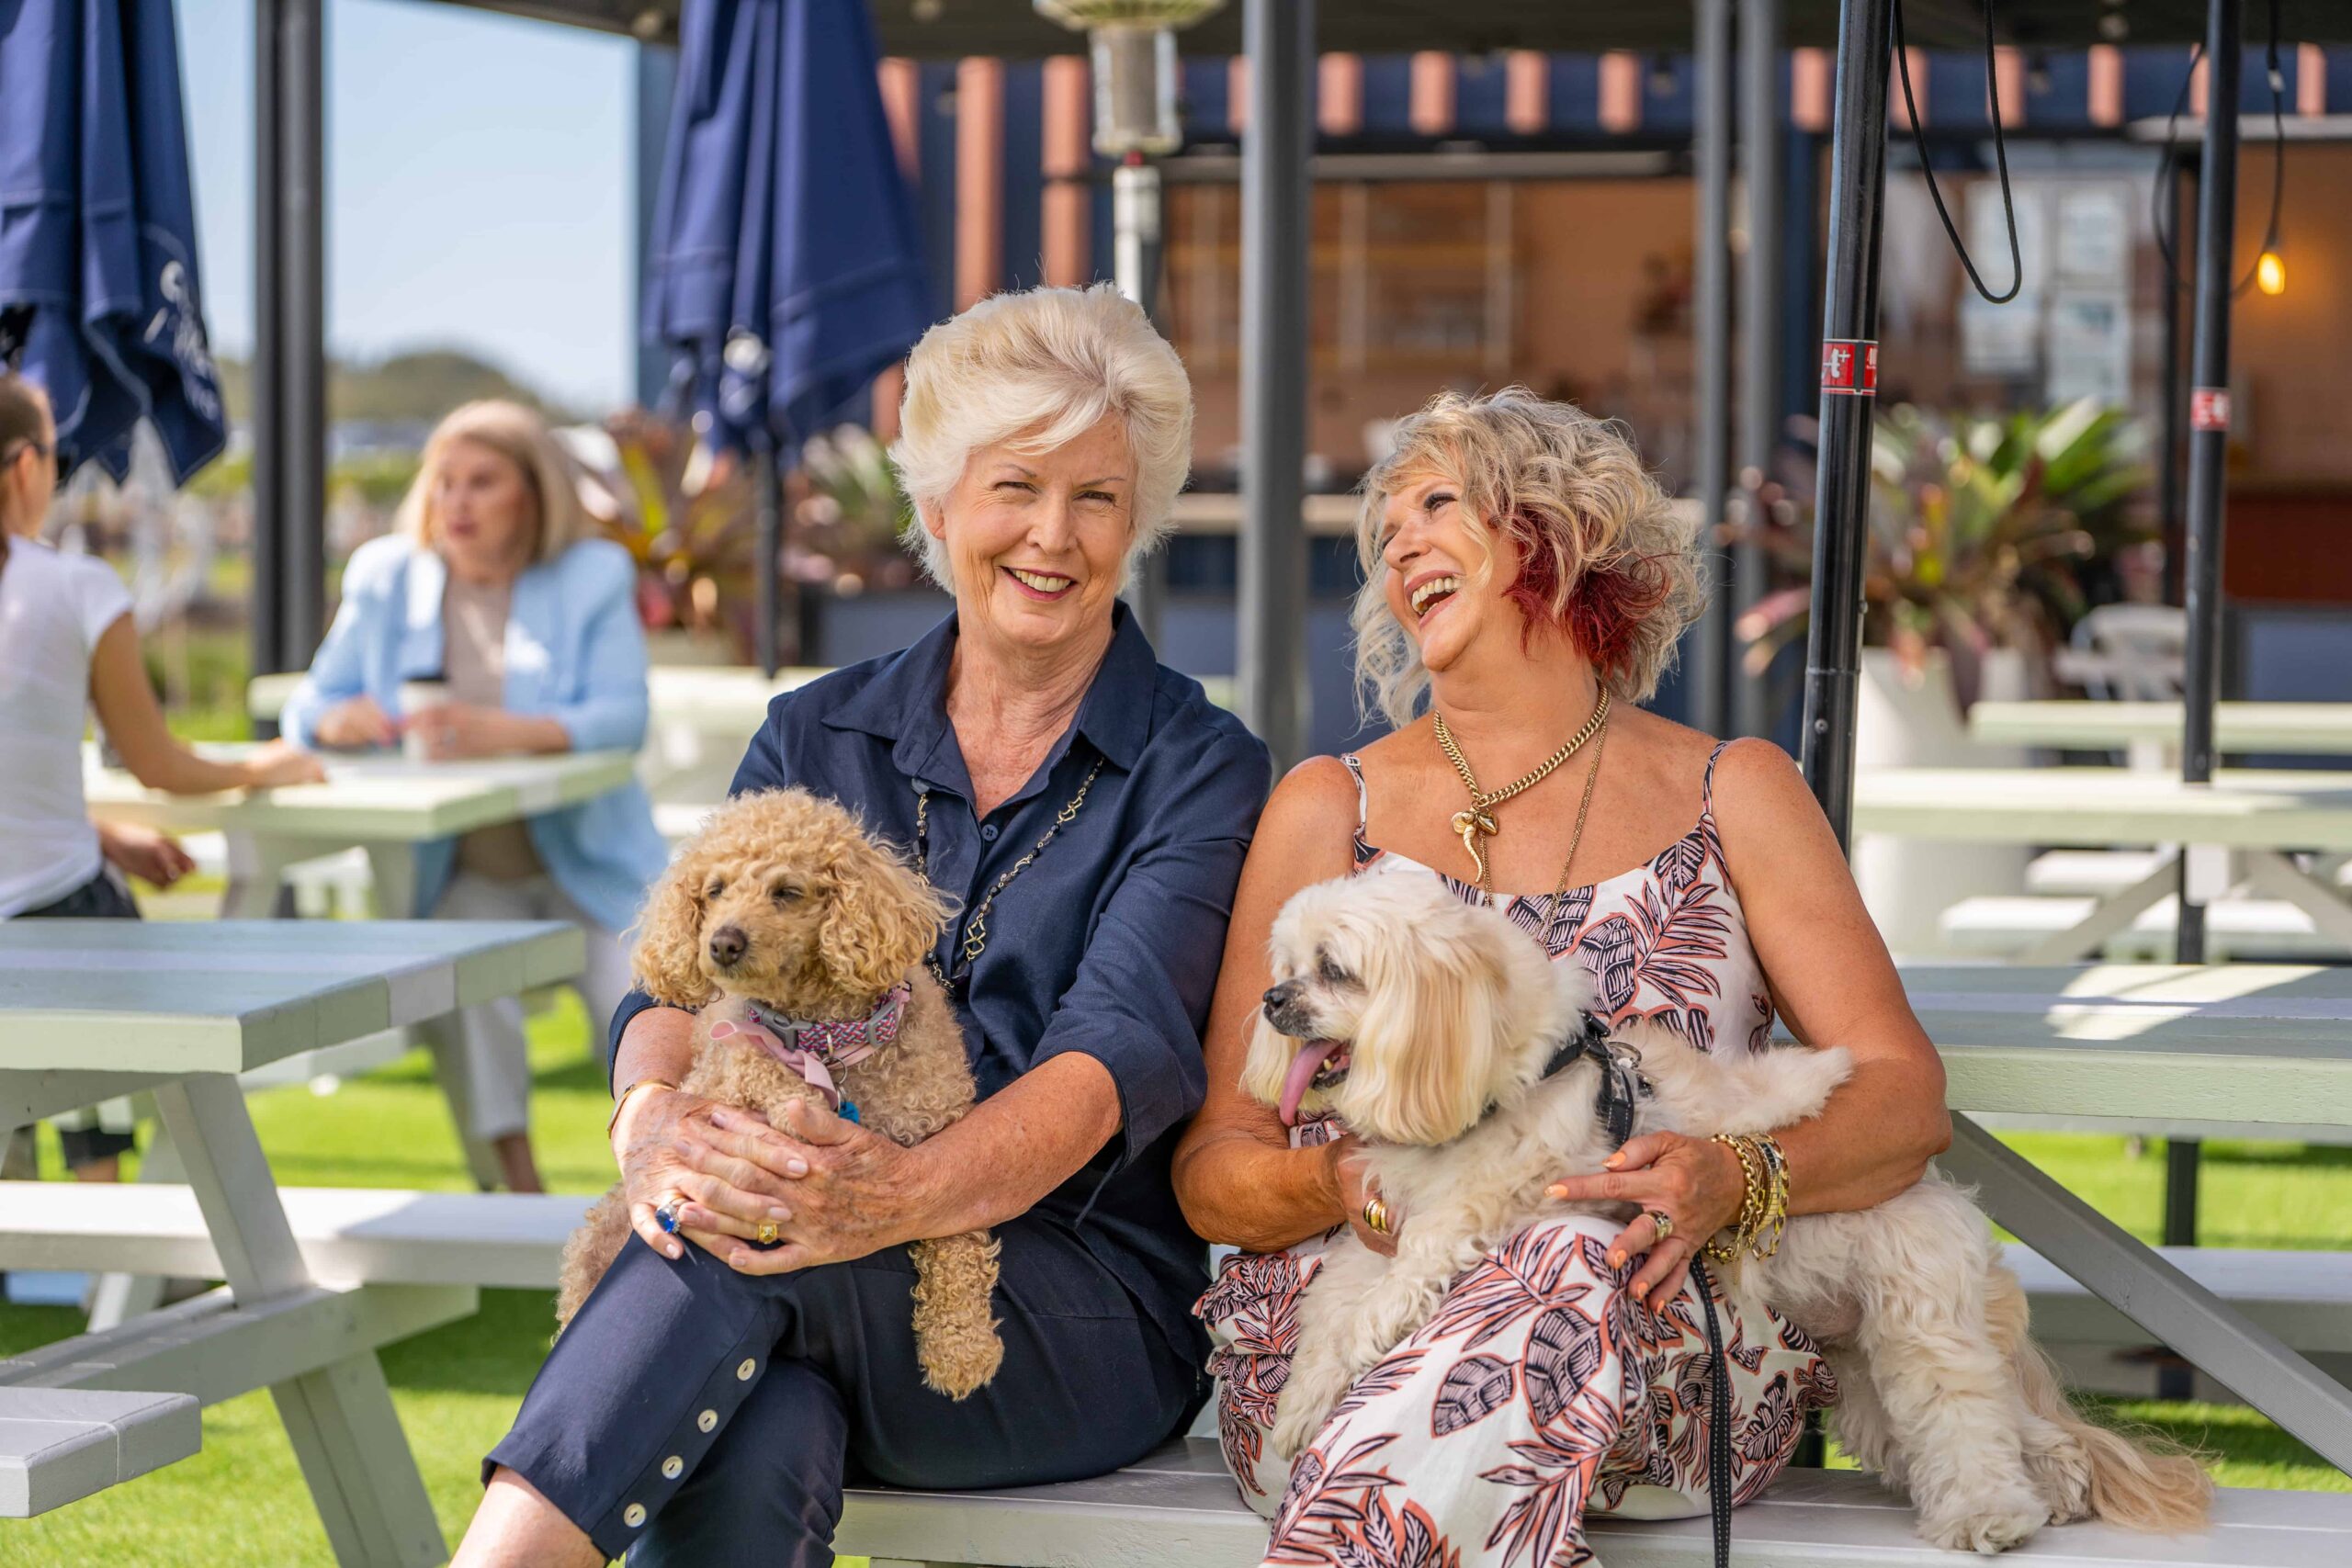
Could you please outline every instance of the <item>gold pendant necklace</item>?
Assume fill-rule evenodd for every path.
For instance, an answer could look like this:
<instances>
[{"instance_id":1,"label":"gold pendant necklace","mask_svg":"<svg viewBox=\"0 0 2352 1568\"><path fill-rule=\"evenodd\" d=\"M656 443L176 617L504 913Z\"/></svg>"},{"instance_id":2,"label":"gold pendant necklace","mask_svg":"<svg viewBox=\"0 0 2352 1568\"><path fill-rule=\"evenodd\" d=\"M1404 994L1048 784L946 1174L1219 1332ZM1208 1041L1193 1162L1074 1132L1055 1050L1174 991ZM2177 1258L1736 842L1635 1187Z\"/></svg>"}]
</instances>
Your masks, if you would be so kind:
<instances>
[{"instance_id":1,"label":"gold pendant necklace","mask_svg":"<svg viewBox=\"0 0 2352 1568\"><path fill-rule=\"evenodd\" d=\"M1484 850L1484 840L1498 834L1500 829L1491 808L1541 782L1604 729L1610 711L1610 695L1604 687L1587 723L1551 756L1514 782L1492 792L1481 791L1470 765L1452 736L1442 711L1432 707L1433 728L1437 741L1461 778L1470 796L1471 806L1452 817L1452 827L1461 838L1476 871L1476 886L1491 895L1490 869Z\"/></svg>"}]
</instances>

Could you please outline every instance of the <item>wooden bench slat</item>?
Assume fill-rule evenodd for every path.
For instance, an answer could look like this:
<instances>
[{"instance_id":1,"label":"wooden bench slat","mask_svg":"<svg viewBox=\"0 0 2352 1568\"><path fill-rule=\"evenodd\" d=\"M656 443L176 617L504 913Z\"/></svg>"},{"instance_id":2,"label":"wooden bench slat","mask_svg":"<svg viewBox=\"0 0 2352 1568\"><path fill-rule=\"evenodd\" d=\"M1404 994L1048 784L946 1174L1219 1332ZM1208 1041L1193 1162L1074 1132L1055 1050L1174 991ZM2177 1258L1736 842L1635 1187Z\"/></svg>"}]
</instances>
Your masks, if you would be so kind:
<instances>
[{"instance_id":1,"label":"wooden bench slat","mask_svg":"<svg viewBox=\"0 0 2352 1568\"><path fill-rule=\"evenodd\" d=\"M841 1551L893 1560L1010 1568L1254 1568L1262 1558L1266 1526L1240 1500L1209 1441L1193 1438L1111 1476L1052 1486L956 1495L873 1488L851 1490L835 1542ZM2087 1524L2046 1530L2007 1561L2074 1568L2146 1564L2189 1568L2343 1568L2352 1533L2352 1495L2225 1490L2217 1502L2215 1529L2199 1537L2167 1540ZM1962 1559L1929 1547L1915 1535L1909 1506L1855 1472L1791 1472L1769 1494L1735 1514L1735 1556L1743 1568L1824 1568L1849 1563L1943 1568ZM1709 1521L1701 1517L1679 1521L1589 1521L1589 1543L1610 1568L1703 1568L1713 1561Z\"/></svg>"},{"instance_id":2,"label":"wooden bench slat","mask_svg":"<svg viewBox=\"0 0 2352 1568\"><path fill-rule=\"evenodd\" d=\"M0 1389L0 1517L30 1517L195 1454L201 1445L201 1421L197 1402L188 1394L45 1389Z\"/></svg>"}]
</instances>

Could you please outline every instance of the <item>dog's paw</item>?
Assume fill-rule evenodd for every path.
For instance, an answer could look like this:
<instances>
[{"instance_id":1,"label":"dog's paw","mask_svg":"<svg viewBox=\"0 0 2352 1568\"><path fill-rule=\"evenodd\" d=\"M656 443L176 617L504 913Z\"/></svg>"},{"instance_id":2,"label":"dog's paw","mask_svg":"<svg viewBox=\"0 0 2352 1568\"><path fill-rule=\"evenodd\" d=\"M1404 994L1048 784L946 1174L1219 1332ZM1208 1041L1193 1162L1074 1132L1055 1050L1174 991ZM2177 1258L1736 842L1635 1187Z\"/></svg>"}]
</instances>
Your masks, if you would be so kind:
<instances>
[{"instance_id":1,"label":"dog's paw","mask_svg":"<svg viewBox=\"0 0 2352 1568\"><path fill-rule=\"evenodd\" d=\"M2025 1488L2005 1488L1999 1495L1969 1499L1966 1510L1920 1516L1917 1532L1929 1542L1944 1550L1995 1554L2023 1543L2051 1520L2052 1509L2038 1494Z\"/></svg>"},{"instance_id":2,"label":"dog's paw","mask_svg":"<svg viewBox=\"0 0 2352 1568\"><path fill-rule=\"evenodd\" d=\"M2039 1423L2039 1429L2030 1427L2025 1435L2023 1461L2054 1523L2071 1523L2092 1516L2091 1492L2093 1465L2090 1455L2080 1441L2052 1423Z\"/></svg>"}]
</instances>

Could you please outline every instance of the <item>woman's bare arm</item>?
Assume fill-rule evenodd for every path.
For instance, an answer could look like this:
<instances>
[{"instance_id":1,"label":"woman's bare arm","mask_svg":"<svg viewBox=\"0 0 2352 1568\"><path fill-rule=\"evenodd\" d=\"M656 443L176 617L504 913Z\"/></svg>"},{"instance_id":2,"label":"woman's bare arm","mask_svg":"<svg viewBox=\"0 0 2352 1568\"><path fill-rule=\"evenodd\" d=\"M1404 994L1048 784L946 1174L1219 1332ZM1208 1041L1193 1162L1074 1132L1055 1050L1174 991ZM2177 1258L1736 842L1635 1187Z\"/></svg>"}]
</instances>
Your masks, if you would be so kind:
<instances>
[{"instance_id":1,"label":"woman's bare arm","mask_svg":"<svg viewBox=\"0 0 2352 1568\"><path fill-rule=\"evenodd\" d=\"M1731 876L1776 1005L1796 1038L1809 1045L1846 1047L1856 1069L1816 1118L1778 1134L1791 1166L1792 1212L1841 1212L1871 1207L1912 1185L1951 1140L1941 1060L1908 1006L1901 982L1828 824L1788 755L1766 742L1743 741L1725 750L1717 767L1716 817Z\"/></svg>"},{"instance_id":2,"label":"woman's bare arm","mask_svg":"<svg viewBox=\"0 0 2352 1568\"><path fill-rule=\"evenodd\" d=\"M106 734L129 772L144 786L172 794L201 794L233 789L314 781L324 775L316 761L282 745L265 746L238 762L218 762L198 756L171 733L144 669L131 616L125 612L102 633L93 651L90 669L91 698Z\"/></svg>"},{"instance_id":3,"label":"woman's bare arm","mask_svg":"<svg viewBox=\"0 0 2352 1568\"><path fill-rule=\"evenodd\" d=\"M1242 1093L1238 1081L1253 1020L1271 980L1267 946L1272 925L1282 906L1302 887L1348 874L1357 797L1352 778L1336 759L1319 757L1295 769L1273 791L1261 818L1236 895L1220 974L1204 1043L1207 1068L1206 1100L1173 1155L1172 1179L1179 1201L1193 1229L1207 1240L1255 1251L1274 1251L1330 1228L1348 1215L1337 1146L1294 1150L1275 1112Z\"/></svg>"}]
</instances>

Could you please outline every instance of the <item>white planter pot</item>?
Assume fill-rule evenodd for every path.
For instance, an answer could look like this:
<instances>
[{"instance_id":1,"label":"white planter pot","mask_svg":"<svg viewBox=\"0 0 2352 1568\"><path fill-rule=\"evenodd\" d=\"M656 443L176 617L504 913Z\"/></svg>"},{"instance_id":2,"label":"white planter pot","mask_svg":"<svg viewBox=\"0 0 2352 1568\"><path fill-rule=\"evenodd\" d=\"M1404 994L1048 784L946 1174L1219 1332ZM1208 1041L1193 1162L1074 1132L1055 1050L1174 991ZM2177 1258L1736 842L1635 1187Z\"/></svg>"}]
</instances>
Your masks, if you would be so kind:
<instances>
[{"instance_id":1,"label":"white planter pot","mask_svg":"<svg viewBox=\"0 0 2352 1568\"><path fill-rule=\"evenodd\" d=\"M2024 892L2029 849L1862 833L1855 835L1851 863L1865 902L1891 951L1899 958L1950 956L1938 925L1942 911L1962 899L1982 895L2015 895ZM2022 767L2029 761L2021 748L1981 744L1969 738L1944 656L1935 651L1916 677L1905 675L1887 649L1863 649L1857 723L1857 767ZM2000 649L1985 660L1983 697L2013 701L2030 696L2030 671L2023 654Z\"/></svg>"}]
</instances>

